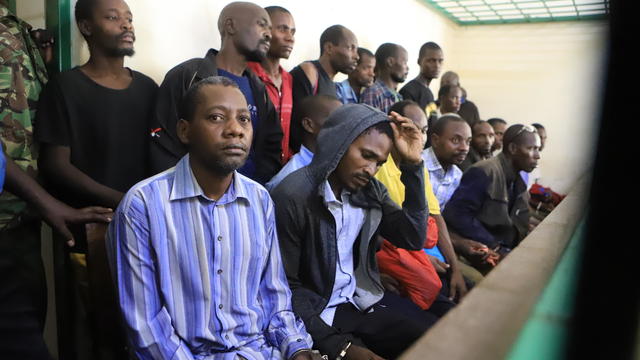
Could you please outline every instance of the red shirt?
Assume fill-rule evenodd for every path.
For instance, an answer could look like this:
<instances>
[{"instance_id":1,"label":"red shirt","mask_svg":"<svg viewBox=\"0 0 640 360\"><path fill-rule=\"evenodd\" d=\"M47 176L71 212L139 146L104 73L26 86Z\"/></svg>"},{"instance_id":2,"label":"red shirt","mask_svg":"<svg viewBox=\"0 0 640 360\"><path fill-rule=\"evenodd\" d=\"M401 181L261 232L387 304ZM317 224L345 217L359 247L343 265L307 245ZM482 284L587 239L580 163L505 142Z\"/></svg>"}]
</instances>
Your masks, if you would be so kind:
<instances>
[{"instance_id":1,"label":"red shirt","mask_svg":"<svg viewBox=\"0 0 640 360\"><path fill-rule=\"evenodd\" d=\"M257 62L249 62L248 66L264 83L269 97L280 117L280 121L283 133L282 144L282 164L286 163L293 154L289 146L291 117L292 111L292 76L280 66L279 69L282 80L281 88L278 89L265 71L261 64Z\"/></svg>"}]
</instances>

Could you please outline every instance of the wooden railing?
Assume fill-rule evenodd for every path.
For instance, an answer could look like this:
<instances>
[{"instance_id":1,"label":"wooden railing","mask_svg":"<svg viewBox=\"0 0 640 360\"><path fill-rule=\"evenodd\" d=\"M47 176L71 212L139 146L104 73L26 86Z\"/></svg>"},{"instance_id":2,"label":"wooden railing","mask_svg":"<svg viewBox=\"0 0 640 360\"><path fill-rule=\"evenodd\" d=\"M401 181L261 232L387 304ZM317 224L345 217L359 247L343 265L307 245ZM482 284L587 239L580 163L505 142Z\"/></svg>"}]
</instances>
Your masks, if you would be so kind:
<instances>
[{"instance_id":1,"label":"wooden railing","mask_svg":"<svg viewBox=\"0 0 640 360\"><path fill-rule=\"evenodd\" d=\"M513 251L479 284L472 290L458 306L446 315L402 356L402 360L423 360L427 359L458 360L468 359L479 360L496 360L505 358L556 267L579 221L584 217L590 186L590 173L579 180L565 199Z\"/></svg>"}]
</instances>

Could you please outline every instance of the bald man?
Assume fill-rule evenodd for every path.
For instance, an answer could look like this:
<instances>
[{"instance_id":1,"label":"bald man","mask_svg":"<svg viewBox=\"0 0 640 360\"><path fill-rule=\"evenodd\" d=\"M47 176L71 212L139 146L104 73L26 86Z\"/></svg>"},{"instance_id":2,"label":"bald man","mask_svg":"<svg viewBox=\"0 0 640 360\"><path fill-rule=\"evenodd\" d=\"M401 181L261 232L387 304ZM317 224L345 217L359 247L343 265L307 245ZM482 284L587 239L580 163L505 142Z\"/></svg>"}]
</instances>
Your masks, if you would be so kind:
<instances>
[{"instance_id":1,"label":"bald man","mask_svg":"<svg viewBox=\"0 0 640 360\"><path fill-rule=\"evenodd\" d=\"M224 7L218 18L218 28L222 41L220 50L209 49L204 58L195 58L179 64L168 72L160 88L156 105L155 124L150 128L151 141L151 167L154 172L160 172L175 165L182 156L186 154L186 148L180 142L176 133L176 125L179 119L178 115L181 102L188 89L200 80L212 76L224 76L238 84L247 101L250 111L254 134L254 139L247 163L237 171L248 177L263 184L276 174L281 166L282 141L283 133L274 107L268 98L265 87L261 80L247 68L247 61L260 61L265 58L270 48L271 32L271 18L264 9L255 4L247 2L233 2Z\"/></svg>"}]
</instances>

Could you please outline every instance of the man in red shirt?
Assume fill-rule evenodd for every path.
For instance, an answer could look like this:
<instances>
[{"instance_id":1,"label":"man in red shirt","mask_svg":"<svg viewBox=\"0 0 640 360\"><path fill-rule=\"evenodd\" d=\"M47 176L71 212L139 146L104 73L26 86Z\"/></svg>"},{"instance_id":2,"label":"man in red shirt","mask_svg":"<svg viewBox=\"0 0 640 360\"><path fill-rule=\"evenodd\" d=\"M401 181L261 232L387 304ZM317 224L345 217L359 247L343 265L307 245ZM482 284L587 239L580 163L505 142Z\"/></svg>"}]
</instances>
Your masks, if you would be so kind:
<instances>
[{"instance_id":1,"label":"man in red shirt","mask_svg":"<svg viewBox=\"0 0 640 360\"><path fill-rule=\"evenodd\" d=\"M287 9L277 6L270 6L265 8L270 16L272 24L272 32L271 45L266 58L261 63L257 62L249 62L248 66L262 81L265 85L270 99L274 105L279 116L281 125L283 131L282 146L282 164L286 163L293 154L289 146L291 113L292 111L292 76L280 66L280 59L288 59L292 51L295 40L294 36L296 31L293 17Z\"/></svg>"}]
</instances>

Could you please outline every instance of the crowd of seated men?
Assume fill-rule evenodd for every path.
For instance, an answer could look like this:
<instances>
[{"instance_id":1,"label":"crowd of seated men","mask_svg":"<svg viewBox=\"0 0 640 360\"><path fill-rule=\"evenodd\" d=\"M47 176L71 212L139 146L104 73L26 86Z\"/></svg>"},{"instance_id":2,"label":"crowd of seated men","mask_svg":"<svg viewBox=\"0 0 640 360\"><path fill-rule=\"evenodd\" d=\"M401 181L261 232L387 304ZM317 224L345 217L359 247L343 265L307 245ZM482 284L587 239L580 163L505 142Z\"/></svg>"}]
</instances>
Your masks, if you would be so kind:
<instances>
[{"instance_id":1,"label":"crowd of seated men","mask_svg":"<svg viewBox=\"0 0 640 360\"><path fill-rule=\"evenodd\" d=\"M0 161L0 271L0 354L6 358L51 359L42 334L46 311L46 290L40 250L40 224L43 219L66 246L57 254L56 283L60 359L394 359L460 302L562 199L539 183L538 161L547 136L543 125L509 124L499 117L484 121L454 72L443 73L437 99L430 87L443 69L444 52L435 42L425 42L418 51L419 75L402 86L409 71L408 51L400 44L384 43L374 51L358 47L358 35L342 25L332 25L320 34L318 59L303 62L289 72L279 63L294 51L296 28L293 14L281 6L262 7L248 2L232 2L222 9L216 23L221 39L220 49L202 49L203 57L187 60L170 69L159 86L147 75L124 66L125 57L134 55L135 32L132 11L124 0L77 0L75 22L91 53L88 62L55 75L46 73L53 40L10 13L6 0L0 3L0 138L3 146ZM107 277L99 277L101 260L108 268ZM337 73L347 74L347 80L334 82ZM88 227L87 222L109 225Z\"/></svg>"}]
</instances>

